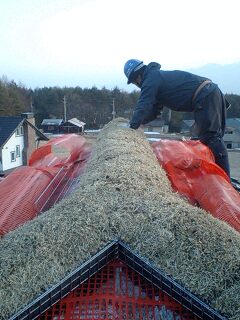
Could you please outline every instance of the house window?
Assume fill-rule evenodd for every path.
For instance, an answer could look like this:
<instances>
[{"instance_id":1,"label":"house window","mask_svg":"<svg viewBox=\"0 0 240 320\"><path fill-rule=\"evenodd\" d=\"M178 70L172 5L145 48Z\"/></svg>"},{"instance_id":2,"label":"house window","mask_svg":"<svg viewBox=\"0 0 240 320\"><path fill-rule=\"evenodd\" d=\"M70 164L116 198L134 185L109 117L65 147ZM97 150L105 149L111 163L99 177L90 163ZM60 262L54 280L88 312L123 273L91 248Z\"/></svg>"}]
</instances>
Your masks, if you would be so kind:
<instances>
[{"instance_id":1,"label":"house window","mask_svg":"<svg viewBox=\"0 0 240 320\"><path fill-rule=\"evenodd\" d=\"M55 130L54 129L54 126L48 126L48 130L51 131Z\"/></svg>"},{"instance_id":2,"label":"house window","mask_svg":"<svg viewBox=\"0 0 240 320\"><path fill-rule=\"evenodd\" d=\"M23 126L21 126L17 128L16 131L16 136L20 136L23 135Z\"/></svg>"},{"instance_id":3,"label":"house window","mask_svg":"<svg viewBox=\"0 0 240 320\"><path fill-rule=\"evenodd\" d=\"M16 158L19 157L20 157L20 145L16 145Z\"/></svg>"},{"instance_id":4,"label":"house window","mask_svg":"<svg viewBox=\"0 0 240 320\"><path fill-rule=\"evenodd\" d=\"M15 152L15 151L11 152L10 151L11 162L15 162L16 161Z\"/></svg>"}]
</instances>

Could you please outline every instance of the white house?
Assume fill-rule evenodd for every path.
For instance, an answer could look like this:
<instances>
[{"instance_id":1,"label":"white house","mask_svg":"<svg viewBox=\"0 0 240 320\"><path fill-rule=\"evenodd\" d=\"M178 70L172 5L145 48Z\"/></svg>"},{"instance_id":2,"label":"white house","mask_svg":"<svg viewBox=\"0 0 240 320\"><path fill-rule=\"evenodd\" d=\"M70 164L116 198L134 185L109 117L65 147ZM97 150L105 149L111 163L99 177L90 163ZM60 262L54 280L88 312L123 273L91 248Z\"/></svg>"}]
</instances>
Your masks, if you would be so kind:
<instances>
[{"instance_id":1,"label":"white house","mask_svg":"<svg viewBox=\"0 0 240 320\"><path fill-rule=\"evenodd\" d=\"M8 116L0 117L0 173L2 174L8 170L16 168L23 165L27 165L30 156L33 151L36 147L37 141L40 139L45 140L49 139L39 131L35 126L33 115L30 113L24 113L20 116ZM35 138L37 134L38 138Z\"/></svg>"},{"instance_id":2,"label":"white house","mask_svg":"<svg viewBox=\"0 0 240 320\"><path fill-rule=\"evenodd\" d=\"M1 145L0 166L0 171L4 171L7 170L23 165L23 153L24 145L23 126L21 122L20 122L17 127L6 142Z\"/></svg>"}]
</instances>

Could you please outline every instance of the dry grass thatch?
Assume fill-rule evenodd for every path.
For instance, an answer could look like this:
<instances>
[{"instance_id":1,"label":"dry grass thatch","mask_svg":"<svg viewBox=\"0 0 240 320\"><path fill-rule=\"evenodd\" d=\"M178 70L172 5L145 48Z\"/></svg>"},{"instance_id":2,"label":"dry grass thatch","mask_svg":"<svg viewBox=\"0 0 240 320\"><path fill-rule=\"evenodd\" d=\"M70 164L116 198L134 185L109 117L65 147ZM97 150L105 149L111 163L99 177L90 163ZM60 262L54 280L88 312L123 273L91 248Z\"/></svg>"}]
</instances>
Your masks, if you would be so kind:
<instances>
[{"instance_id":1,"label":"dry grass thatch","mask_svg":"<svg viewBox=\"0 0 240 320\"><path fill-rule=\"evenodd\" d=\"M119 237L133 249L153 262L180 283L206 301L213 307L222 312L231 319L240 319L240 235L226 224L215 219L201 209L191 206L177 194L173 192L165 173L159 166L149 144L141 131L135 131L121 126L121 119L117 119L105 126L99 136L91 159L82 178L78 189L69 197L44 214L7 235L0 242L1 263L0 268L0 319L5 319L51 286L113 238Z\"/></svg>"}]
</instances>

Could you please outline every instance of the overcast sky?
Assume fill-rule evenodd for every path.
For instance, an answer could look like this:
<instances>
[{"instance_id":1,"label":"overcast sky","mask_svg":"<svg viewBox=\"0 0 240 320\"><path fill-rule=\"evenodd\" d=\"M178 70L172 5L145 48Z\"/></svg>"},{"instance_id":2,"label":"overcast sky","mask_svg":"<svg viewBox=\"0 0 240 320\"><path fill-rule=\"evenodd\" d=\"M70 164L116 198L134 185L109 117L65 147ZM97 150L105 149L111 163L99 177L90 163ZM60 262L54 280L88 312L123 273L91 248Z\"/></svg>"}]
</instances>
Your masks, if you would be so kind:
<instances>
[{"instance_id":1,"label":"overcast sky","mask_svg":"<svg viewBox=\"0 0 240 320\"><path fill-rule=\"evenodd\" d=\"M162 69L189 69L211 63L225 64L240 62L239 19L239 0L203 0L199 1L189 0L73 0L0 0L0 76L5 75L11 80L20 81L27 87L60 86L101 87L113 88L117 86L121 89L126 87L126 81L123 71L124 62L131 58L136 58L148 63L152 61L157 61L162 65Z\"/></svg>"}]
</instances>

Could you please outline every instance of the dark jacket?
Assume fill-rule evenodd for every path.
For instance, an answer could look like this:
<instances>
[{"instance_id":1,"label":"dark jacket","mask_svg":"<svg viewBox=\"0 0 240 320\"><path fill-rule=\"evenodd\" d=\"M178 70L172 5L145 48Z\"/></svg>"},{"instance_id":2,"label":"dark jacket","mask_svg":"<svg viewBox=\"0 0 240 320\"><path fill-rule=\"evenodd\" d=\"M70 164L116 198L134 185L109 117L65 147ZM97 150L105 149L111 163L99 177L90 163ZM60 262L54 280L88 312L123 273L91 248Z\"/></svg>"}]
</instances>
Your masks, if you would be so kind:
<instances>
[{"instance_id":1,"label":"dark jacket","mask_svg":"<svg viewBox=\"0 0 240 320\"><path fill-rule=\"evenodd\" d=\"M160 70L161 65L155 62L152 62L148 65L147 65L143 74L143 79L141 85L141 93L132 118L130 122L130 128L137 129L142 124L144 124L156 118L159 113L160 106L165 106L173 110L185 112L192 112L194 109L194 104L192 103L192 99L196 90L203 81L208 79L188 72L176 70L172 71L166 71ZM196 98L194 103L198 102L199 98L203 99L217 87L213 82L205 87Z\"/></svg>"}]
</instances>

